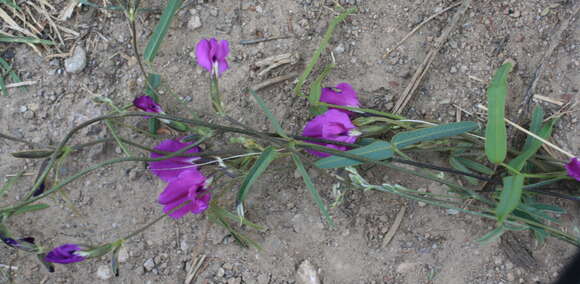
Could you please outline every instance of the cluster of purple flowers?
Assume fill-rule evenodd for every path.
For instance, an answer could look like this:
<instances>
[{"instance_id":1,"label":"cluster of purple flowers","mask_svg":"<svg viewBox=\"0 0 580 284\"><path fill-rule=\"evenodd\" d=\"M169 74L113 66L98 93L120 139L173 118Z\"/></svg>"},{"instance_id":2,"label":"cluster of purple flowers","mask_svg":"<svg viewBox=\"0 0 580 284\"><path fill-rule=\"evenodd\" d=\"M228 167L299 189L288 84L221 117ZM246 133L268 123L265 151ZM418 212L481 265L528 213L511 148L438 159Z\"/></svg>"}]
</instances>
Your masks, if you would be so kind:
<instances>
[{"instance_id":1,"label":"cluster of purple flowers","mask_svg":"<svg viewBox=\"0 0 580 284\"><path fill-rule=\"evenodd\" d=\"M360 135L350 118L354 113L348 110L330 108L324 113L317 116L308 122L303 131L303 136L340 142L354 144ZM328 87L322 89L320 100L322 102L335 105L355 108L360 106L356 91L347 83L341 83L333 88ZM309 142L342 151L348 150L348 146L311 142ZM321 157L331 156L329 154L312 150L308 150L309 153Z\"/></svg>"}]
</instances>

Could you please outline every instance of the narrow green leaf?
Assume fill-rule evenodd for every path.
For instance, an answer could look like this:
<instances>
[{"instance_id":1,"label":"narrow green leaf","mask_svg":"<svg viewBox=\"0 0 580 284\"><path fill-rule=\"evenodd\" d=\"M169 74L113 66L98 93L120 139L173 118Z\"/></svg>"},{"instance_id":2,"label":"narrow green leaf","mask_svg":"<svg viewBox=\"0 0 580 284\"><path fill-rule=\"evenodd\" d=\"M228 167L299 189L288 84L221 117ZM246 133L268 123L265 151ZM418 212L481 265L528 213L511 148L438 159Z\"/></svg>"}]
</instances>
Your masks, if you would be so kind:
<instances>
[{"instance_id":1,"label":"narrow green leaf","mask_svg":"<svg viewBox=\"0 0 580 284\"><path fill-rule=\"evenodd\" d=\"M310 104L309 111L314 115L318 115L322 114L327 111L328 107L320 105L319 104L322 91L322 82L327 76L334 67L334 64L328 64L323 71L312 84L310 88L310 93L308 99Z\"/></svg>"},{"instance_id":2,"label":"narrow green leaf","mask_svg":"<svg viewBox=\"0 0 580 284\"><path fill-rule=\"evenodd\" d=\"M300 160L299 156L292 152L292 158L299 172L302 176L304 181L310 192L315 202L318 206L321 212L331 226L334 226L334 223L328 212L328 211L322 199L314 185L301 160Z\"/></svg>"},{"instance_id":3,"label":"narrow green leaf","mask_svg":"<svg viewBox=\"0 0 580 284\"><path fill-rule=\"evenodd\" d=\"M479 244L486 245L491 243L498 239L502 234L506 232L506 228L502 225L500 225L480 238L476 240Z\"/></svg>"},{"instance_id":4,"label":"narrow green leaf","mask_svg":"<svg viewBox=\"0 0 580 284\"><path fill-rule=\"evenodd\" d=\"M161 81L161 76L158 74L150 73L149 72L147 81L148 80L149 84L146 84L146 87L145 94L150 97L157 103L159 103L159 97L157 96L156 89L160 87ZM160 125L160 123L158 119L150 118L152 119L148 119L148 122L150 133L155 134L157 134L157 131Z\"/></svg>"},{"instance_id":5,"label":"narrow green leaf","mask_svg":"<svg viewBox=\"0 0 580 284\"><path fill-rule=\"evenodd\" d=\"M8 92L7 89L3 76L0 76L0 89L2 92L3 96L8 96Z\"/></svg>"},{"instance_id":6,"label":"narrow green leaf","mask_svg":"<svg viewBox=\"0 0 580 284\"><path fill-rule=\"evenodd\" d=\"M277 152L273 146L268 146L262 153L259 158L254 164L246 176L238 192L236 202L236 208L239 216L244 216L243 211L243 204L249 192L252 185L257 179L266 169L269 165L276 157Z\"/></svg>"},{"instance_id":7,"label":"narrow green leaf","mask_svg":"<svg viewBox=\"0 0 580 284\"><path fill-rule=\"evenodd\" d=\"M532 113L531 121L529 129L529 131L535 134L537 134L540 130L542 126L545 114L545 113L542 107L539 104L534 107L534 109ZM536 139L531 136L527 135L525 143L522 149L526 149L531 146L529 145Z\"/></svg>"},{"instance_id":8,"label":"narrow green leaf","mask_svg":"<svg viewBox=\"0 0 580 284\"><path fill-rule=\"evenodd\" d=\"M449 160L450 165L455 169L461 171L469 173L472 173L472 171L470 170L456 158L454 157L450 157ZM463 177L472 185L476 185L478 184L478 180L472 177L466 176Z\"/></svg>"},{"instance_id":9,"label":"narrow green leaf","mask_svg":"<svg viewBox=\"0 0 580 284\"><path fill-rule=\"evenodd\" d=\"M14 83L19 83L23 81L20 78L9 63L2 58L0 58L0 65L9 75L11 79Z\"/></svg>"},{"instance_id":10,"label":"narrow green leaf","mask_svg":"<svg viewBox=\"0 0 580 284\"><path fill-rule=\"evenodd\" d=\"M459 122L453 123L415 130L398 133L392 138L391 143L395 145L398 149L404 148L417 143L439 139L459 135L473 130L477 128L477 123L469 121Z\"/></svg>"},{"instance_id":11,"label":"narrow green leaf","mask_svg":"<svg viewBox=\"0 0 580 284\"><path fill-rule=\"evenodd\" d=\"M35 204L24 206L18 209L11 214L12 215L16 215L23 214L29 212L38 211L46 209L50 207L49 205L40 203L42 204Z\"/></svg>"},{"instance_id":12,"label":"narrow green leaf","mask_svg":"<svg viewBox=\"0 0 580 284\"><path fill-rule=\"evenodd\" d=\"M330 22L321 42L318 48L314 53L301 76L299 77L298 82L294 89L294 93L297 95L301 95L301 90L306 80L312 71L315 65L317 64L322 52L325 50L332 36L334 30L338 24L344 20L348 16L358 10L354 7L346 10L336 17Z\"/></svg>"},{"instance_id":13,"label":"narrow green leaf","mask_svg":"<svg viewBox=\"0 0 580 284\"><path fill-rule=\"evenodd\" d=\"M512 69L512 63L505 63L497 70L490 84L487 89L488 107L488 119L485 134L485 152L489 160L493 163L498 164L504 162L507 152L507 133L504 119L505 117L505 100L508 93L507 78Z\"/></svg>"},{"instance_id":14,"label":"narrow green leaf","mask_svg":"<svg viewBox=\"0 0 580 284\"><path fill-rule=\"evenodd\" d=\"M18 43L39 44L54 45L56 44L52 41L48 40L44 40L31 37L8 36L0 34L0 42L13 43Z\"/></svg>"},{"instance_id":15,"label":"narrow green leaf","mask_svg":"<svg viewBox=\"0 0 580 284\"><path fill-rule=\"evenodd\" d=\"M500 200L496 208L496 217L498 222L502 223L505 219L511 212L517 208L521 201L522 190L524 179L524 175L517 175L513 176L503 177L503 183L504 187L500 195Z\"/></svg>"},{"instance_id":16,"label":"narrow green leaf","mask_svg":"<svg viewBox=\"0 0 580 284\"><path fill-rule=\"evenodd\" d=\"M246 248L252 246L258 249L262 249L260 245L256 242L235 230L231 224L226 220L226 216L222 215L222 212L214 210L217 207L211 205L209 210L207 212L208 217L211 222L216 223L224 227L234 238L240 245Z\"/></svg>"},{"instance_id":17,"label":"narrow green leaf","mask_svg":"<svg viewBox=\"0 0 580 284\"><path fill-rule=\"evenodd\" d=\"M543 144L544 143L539 140L528 135L528 138L521 153L515 158L508 163L513 168L519 171L523 168L527 160L534 156L536 152L540 149ZM548 139L551 135L555 124L557 120L556 119L552 119L542 125L540 129L530 130L535 134L544 139Z\"/></svg>"},{"instance_id":18,"label":"narrow green leaf","mask_svg":"<svg viewBox=\"0 0 580 284\"><path fill-rule=\"evenodd\" d=\"M543 211L547 211L552 212L558 214L566 214L567 211L564 209L558 206L554 205L539 203L535 203L531 205L530 206Z\"/></svg>"},{"instance_id":19,"label":"narrow green leaf","mask_svg":"<svg viewBox=\"0 0 580 284\"><path fill-rule=\"evenodd\" d=\"M255 99L262 110L266 115L270 121L277 134L283 137L288 138L287 134L285 133L280 124L278 120L272 113L266 105L262 98L258 96L254 90L250 89L249 90L249 91L254 98Z\"/></svg>"},{"instance_id":20,"label":"narrow green leaf","mask_svg":"<svg viewBox=\"0 0 580 284\"><path fill-rule=\"evenodd\" d=\"M214 210L222 216L223 216L233 221L237 221L239 222L241 218L241 224L245 225L259 231L265 231L266 229L265 227L254 223L250 221L245 218L232 213L225 209L216 205L214 205Z\"/></svg>"},{"instance_id":21,"label":"narrow green leaf","mask_svg":"<svg viewBox=\"0 0 580 284\"><path fill-rule=\"evenodd\" d=\"M19 6L16 4L15 0L0 0L0 3L3 3L19 11L21 10Z\"/></svg>"},{"instance_id":22,"label":"narrow green leaf","mask_svg":"<svg viewBox=\"0 0 580 284\"><path fill-rule=\"evenodd\" d=\"M145 49L144 54L144 58L146 62L152 63L156 56L159 49L168 30L173 18L177 11L181 6L183 0L168 0L167 5L163 11L159 22L156 27Z\"/></svg>"},{"instance_id":23,"label":"narrow green leaf","mask_svg":"<svg viewBox=\"0 0 580 284\"><path fill-rule=\"evenodd\" d=\"M394 153L392 145L388 142L379 140L370 144L366 146L355 149L346 152L347 153L360 156L366 158L376 160L382 160L387 159L392 157ZM315 164L318 168L324 169L331 168L337 168L362 164L362 162L343 157L335 156L331 156L316 161Z\"/></svg>"},{"instance_id":24,"label":"narrow green leaf","mask_svg":"<svg viewBox=\"0 0 580 284\"><path fill-rule=\"evenodd\" d=\"M472 170L476 171L485 175L490 175L490 176L494 174L494 171L488 167L482 164L472 160L461 157L455 157L455 159L468 168Z\"/></svg>"}]
</instances>

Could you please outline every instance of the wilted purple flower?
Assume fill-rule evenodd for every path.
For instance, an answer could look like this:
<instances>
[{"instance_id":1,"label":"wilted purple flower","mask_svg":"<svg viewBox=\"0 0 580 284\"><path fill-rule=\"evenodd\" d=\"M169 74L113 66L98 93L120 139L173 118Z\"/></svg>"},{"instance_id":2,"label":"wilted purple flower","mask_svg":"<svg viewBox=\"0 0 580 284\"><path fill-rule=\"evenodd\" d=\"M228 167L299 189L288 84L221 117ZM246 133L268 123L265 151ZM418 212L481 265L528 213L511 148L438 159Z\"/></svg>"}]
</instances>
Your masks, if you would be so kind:
<instances>
[{"instance_id":1,"label":"wilted purple flower","mask_svg":"<svg viewBox=\"0 0 580 284\"><path fill-rule=\"evenodd\" d=\"M162 114L164 113L160 105L155 102L151 97L144 95L138 97L134 99L133 104L136 107L146 112L148 112Z\"/></svg>"},{"instance_id":2,"label":"wilted purple flower","mask_svg":"<svg viewBox=\"0 0 580 284\"><path fill-rule=\"evenodd\" d=\"M579 181L580 181L580 161L579 159L574 157L574 158L571 159L570 162L565 165L568 175L574 178Z\"/></svg>"},{"instance_id":3,"label":"wilted purple flower","mask_svg":"<svg viewBox=\"0 0 580 284\"><path fill-rule=\"evenodd\" d=\"M51 251L45 256L44 261L48 262L64 264L85 261L85 257L79 255L76 253L82 249L78 245L74 244L65 244L55 248Z\"/></svg>"},{"instance_id":4,"label":"wilted purple flower","mask_svg":"<svg viewBox=\"0 0 580 284\"><path fill-rule=\"evenodd\" d=\"M320 115L309 121L303 131L303 136L330 140L347 143L351 144L355 142L360 134L354 129L356 128L351 121L348 115L345 113L336 109L330 109L323 114ZM309 142L312 143L322 145L331 148L343 151L347 150L347 147L338 145ZM322 157L330 156L330 154L320 152L312 150L308 150L309 153Z\"/></svg>"},{"instance_id":5,"label":"wilted purple flower","mask_svg":"<svg viewBox=\"0 0 580 284\"><path fill-rule=\"evenodd\" d=\"M228 63L226 59L229 53L229 42L226 40L222 40L218 42L215 38L208 39L203 39L199 41L196 47L196 56L198 64L207 70L214 75L220 75L228 69L229 67Z\"/></svg>"},{"instance_id":6,"label":"wilted purple flower","mask_svg":"<svg viewBox=\"0 0 580 284\"><path fill-rule=\"evenodd\" d=\"M357 92L353 89L351 85L347 83L340 83L333 88L323 88L321 94L320 101L330 104L342 106L353 107L361 107L357 96ZM340 110L350 114L353 112L346 110Z\"/></svg>"},{"instance_id":7,"label":"wilted purple flower","mask_svg":"<svg viewBox=\"0 0 580 284\"><path fill-rule=\"evenodd\" d=\"M170 211L188 201L188 203L168 215L173 218L178 219L190 212L194 214L200 214L208 208L211 195L205 187L206 178L195 168L181 172L178 177L170 181L163 192L159 196L159 203L165 206L163 210L165 213L169 213Z\"/></svg>"},{"instance_id":8,"label":"wilted purple flower","mask_svg":"<svg viewBox=\"0 0 580 284\"><path fill-rule=\"evenodd\" d=\"M193 161L200 159L197 157L177 156L165 160L153 162L149 162L150 170L156 175L164 181L169 182L178 176L182 172L196 167ZM163 141L153 149L160 151L169 152L176 152L192 144L194 142L182 142L177 139L169 139ZM184 153L195 153L200 152L200 147L195 147L188 150ZM166 155L153 152L151 154L151 158L159 158Z\"/></svg>"},{"instance_id":9,"label":"wilted purple flower","mask_svg":"<svg viewBox=\"0 0 580 284\"><path fill-rule=\"evenodd\" d=\"M34 243L35 239L31 237L22 238L17 240L10 237L7 237L0 234L0 239L7 245L11 247L21 249L27 251L36 251L36 247Z\"/></svg>"}]
</instances>

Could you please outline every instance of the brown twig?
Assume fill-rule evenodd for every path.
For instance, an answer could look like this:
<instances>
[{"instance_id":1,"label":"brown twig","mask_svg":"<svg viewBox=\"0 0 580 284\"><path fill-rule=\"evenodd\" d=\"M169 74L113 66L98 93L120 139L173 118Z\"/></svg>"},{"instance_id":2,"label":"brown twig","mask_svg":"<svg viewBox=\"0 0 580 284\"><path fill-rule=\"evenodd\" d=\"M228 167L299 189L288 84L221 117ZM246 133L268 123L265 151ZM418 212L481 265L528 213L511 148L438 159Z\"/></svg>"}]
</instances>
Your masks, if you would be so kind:
<instances>
[{"instance_id":1,"label":"brown twig","mask_svg":"<svg viewBox=\"0 0 580 284\"><path fill-rule=\"evenodd\" d=\"M461 7L452 19L450 24L444 29L440 37L436 41L432 49L430 50L425 59L419 68L415 73L411 81L406 88L401 96L396 103L392 113L401 113L404 108L418 87L422 80L422 79L427 72L437 54L447 40L451 32L456 26L471 4L471 0L463 0Z\"/></svg>"}]
</instances>

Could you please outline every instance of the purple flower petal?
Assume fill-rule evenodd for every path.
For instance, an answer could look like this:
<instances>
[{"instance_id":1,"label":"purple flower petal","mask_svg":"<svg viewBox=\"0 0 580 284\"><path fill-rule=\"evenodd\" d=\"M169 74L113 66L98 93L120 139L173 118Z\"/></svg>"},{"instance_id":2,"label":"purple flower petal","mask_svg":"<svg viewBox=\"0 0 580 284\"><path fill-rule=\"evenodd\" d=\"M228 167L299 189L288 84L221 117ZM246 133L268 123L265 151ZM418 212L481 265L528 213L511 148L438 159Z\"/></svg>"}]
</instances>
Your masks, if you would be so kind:
<instances>
[{"instance_id":1,"label":"purple flower petal","mask_svg":"<svg viewBox=\"0 0 580 284\"><path fill-rule=\"evenodd\" d=\"M334 109L329 109L328 111L321 115L315 117L315 118L308 122L303 132L303 136L330 140L352 144L356 141L358 137L349 135L349 131L356 128L352 123L348 115L340 110ZM316 144L343 151L347 150L349 147L330 144L326 144L313 142L310 143ZM309 153L322 157L330 156L330 154L312 150L308 150Z\"/></svg>"},{"instance_id":2,"label":"purple flower petal","mask_svg":"<svg viewBox=\"0 0 580 284\"><path fill-rule=\"evenodd\" d=\"M163 111L160 105L155 102L151 97L147 96L140 96L136 98L135 98L133 102L134 106L146 112L157 113L163 113Z\"/></svg>"},{"instance_id":3,"label":"purple flower petal","mask_svg":"<svg viewBox=\"0 0 580 284\"><path fill-rule=\"evenodd\" d=\"M204 39L203 39L198 42L198 43L196 47L196 57L198 64L210 72L211 72L212 68L212 66L211 57L209 56L210 48L210 44L208 40Z\"/></svg>"},{"instance_id":4,"label":"purple flower petal","mask_svg":"<svg viewBox=\"0 0 580 284\"><path fill-rule=\"evenodd\" d=\"M334 88L323 88L321 94L320 101L323 102L335 105L345 106L352 107L360 107L360 103L358 99L356 91L347 83L340 83ZM350 114L353 112L347 110L340 110Z\"/></svg>"},{"instance_id":5,"label":"purple flower petal","mask_svg":"<svg viewBox=\"0 0 580 284\"><path fill-rule=\"evenodd\" d=\"M578 181L580 181L580 161L579 159L574 157L574 158L571 159L569 163L566 164L565 167L569 176L572 177Z\"/></svg>"},{"instance_id":6,"label":"purple flower petal","mask_svg":"<svg viewBox=\"0 0 580 284\"><path fill-rule=\"evenodd\" d=\"M159 203L165 206L163 210L165 213L169 213L173 209L178 207L185 202L189 202L180 208L169 214L172 218L179 219L189 212L196 214L202 213L204 211L208 208L211 196L204 187L206 179L197 169L191 169L180 173L178 177L169 182L164 191L159 196Z\"/></svg>"},{"instance_id":7,"label":"purple flower petal","mask_svg":"<svg viewBox=\"0 0 580 284\"><path fill-rule=\"evenodd\" d=\"M226 59L229 54L229 42L226 40L222 40L218 42L215 38L208 39L210 40L204 39L200 40L196 47L196 55L198 64L207 70L211 73L215 72L213 70L214 66L217 66L217 72L219 76L228 69L230 68Z\"/></svg>"},{"instance_id":8,"label":"purple flower petal","mask_svg":"<svg viewBox=\"0 0 580 284\"><path fill-rule=\"evenodd\" d=\"M70 263L79 262L85 260L85 257L79 256L74 253L81 250L79 246L75 244L65 244L55 248L51 251L45 256L44 261L48 262L66 264Z\"/></svg>"},{"instance_id":9,"label":"purple flower petal","mask_svg":"<svg viewBox=\"0 0 580 284\"><path fill-rule=\"evenodd\" d=\"M181 172L196 168L194 161L199 159L199 157L194 157L179 156L160 161L149 162L149 167L152 172L164 181L169 182L178 176ZM193 143L183 143L176 139L169 139L163 141L153 149L166 152L176 152L192 144ZM200 152L200 147L195 147L188 150L184 153L195 153ZM159 158L166 155L151 152L151 158Z\"/></svg>"}]
</instances>

